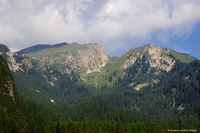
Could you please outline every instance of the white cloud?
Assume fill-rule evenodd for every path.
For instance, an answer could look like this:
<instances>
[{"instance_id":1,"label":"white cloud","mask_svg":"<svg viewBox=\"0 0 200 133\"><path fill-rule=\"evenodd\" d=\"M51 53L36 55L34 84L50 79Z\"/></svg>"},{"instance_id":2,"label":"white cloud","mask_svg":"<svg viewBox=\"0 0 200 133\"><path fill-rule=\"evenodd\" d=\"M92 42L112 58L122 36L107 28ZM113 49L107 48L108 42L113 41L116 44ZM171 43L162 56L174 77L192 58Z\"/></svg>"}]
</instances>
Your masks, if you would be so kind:
<instances>
[{"instance_id":1,"label":"white cloud","mask_svg":"<svg viewBox=\"0 0 200 133\"><path fill-rule=\"evenodd\" d=\"M183 4L178 8L174 11L173 20L172 25L173 23L173 28L175 28L175 34L179 36L186 34L190 34L193 28L196 23L200 22L200 14L198 13L200 8L200 5L196 5L195 3L187 3Z\"/></svg>"},{"instance_id":2,"label":"white cloud","mask_svg":"<svg viewBox=\"0 0 200 133\"><path fill-rule=\"evenodd\" d=\"M16 52L20 50L20 49L12 47L10 48L9 48L12 52Z\"/></svg>"},{"instance_id":3,"label":"white cloud","mask_svg":"<svg viewBox=\"0 0 200 133\"><path fill-rule=\"evenodd\" d=\"M103 0L99 1L89 0L61 0L57 1L49 0L21 0L20 2L16 0L2 0L0 3L0 13L1 17L0 22L0 36L2 43L3 43L16 48L22 48L39 43L56 43L65 41L70 42L77 42L82 43L97 42L102 43L103 47L110 51L124 47L126 40L141 38L146 39L152 38L152 33L158 31L158 32L155 38L164 43L166 43L171 36L182 36L191 34L192 31L195 25L200 22L200 16L199 12L200 6L200 2L196 0L171 0L167 1L161 0L153 0L149 1L137 0Z\"/></svg>"},{"instance_id":4,"label":"white cloud","mask_svg":"<svg viewBox=\"0 0 200 133\"><path fill-rule=\"evenodd\" d=\"M16 40L21 38L21 37L17 32L14 27L11 26L13 25L1 24L0 22L0 36L2 41L5 42L11 43Z\"/></svg>"}]
</instances>

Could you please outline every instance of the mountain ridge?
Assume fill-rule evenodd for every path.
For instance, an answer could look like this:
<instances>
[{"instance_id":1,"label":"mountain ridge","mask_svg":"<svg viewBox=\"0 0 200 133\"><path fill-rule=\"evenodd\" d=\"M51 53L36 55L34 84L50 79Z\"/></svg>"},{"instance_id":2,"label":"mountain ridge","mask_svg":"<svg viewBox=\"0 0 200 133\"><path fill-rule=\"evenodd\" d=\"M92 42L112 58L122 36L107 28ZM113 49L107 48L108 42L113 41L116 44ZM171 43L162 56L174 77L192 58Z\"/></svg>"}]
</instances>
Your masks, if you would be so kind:
<instances>
[{"instance_id":1,"label":"mountain ridge","mask_svg":"<svg viewBox=\"0 0 200 133\"><path fill-rule=\"evenodd\" d=\"M23 54L12 53L6 46L0 44L0 51L13 74L15 86L20 96L22 96L41 105L50 106L54 110L59 112L58 121L62 117L68 119L71 123L77 120L104 120L106 121L113 120L117 122L134 122L151 123L153 122L158 123L163 122L166 126L166 122L172 128L180 118L182 123L191 127L197 127L192 125L197 122L197 115L200 109L200 61L186 54L179 53L173 50L157 46L153 44L146 45L133 49L127 50L118 57L112 57L107 55L99 43L94 43L83 45L76 43L66 45L62 45L49 48L31 50L27 53ZM2 91L0 86L1 98L5 99L1 103L0 112L5 116L6 120L11 120L16 124L12 124L13 130L17 128L26 131L30 130L34 122L38 125L38 132L42 124L46 125L49 120L55 121L55 118L51 117L45 118L48 111L38 107L36 105L21 101L15 105L12 100L12 91ZM65 126L55 122L51 122L57 128ZM3 130L10 132L7 128L4 123ZM21 123L21 119L23 119L22 127L18 127ZM9 86L5 82L0 85ZM41 113L43 117L37 115ZM46 120L44 124L42 119ZM3 116L2 121L5 123ZM24 114L22 118L20 114ZM24 130L24 126L28 129ZM3 128L0 125L0 130ZM165 129L170 128L165 126Z\"/></svg>"},{"instance_id":2,"label":"mountain ridge","mask_svg":"<svg viewBox=\"0 0 200 133\"><path fill-rule=\"evenodd\" d=\"M32 46L29 47L16 52L14 53L20 54L24 54L37 51L44 49L53 48L61 47L69 44L65 42L62 43L54 44L53 45L49 44L39 44Z\"/></svg>"},{"instance_id":3,"label":"mountain ridge","mask_svg":"<svg viewBox=\"0 0 200 133\"><path fill-rule=\"evenodd\" d=\"M64 74L69 74L73 71L79 74L83 82L87 84L91 80L90 75L94 78L92 84L96 86L102 86L105 82L104 74L111 78L110 74L106 74L106 71L112 71L116 69L117 73L111 82L107 82L107 84L113 85L119 77L123 77L124 70L125 70L134 65L138 58L141 60L142 58L145 64L149 64L149 70L153 68L157 69L157 75L161 69L162 70L169 72L173 67L175 63L175 59L179 60L184 63L188 63L196 59L186 54L182 54L170 49L157 46L153 44L147 44L134 49L130 49L121 54L121 56L117 57L109 57L106 53L102 48L100 44L96 43L92 43L84 45L81 45L77 43L68 44L66 43L61 43L53 45L44 45L43 44L41 48L39 44L20 51L13 53L9 51L6 52L7 56L7 61L11 70L15 72L19 70L23 71L28 70L33 68L41 71L42 75L46 80L49 84L54 85L60 76L55 76L55 70ZM54 75L49 77L45 74ZM24 54L20 54L18 53L26 53ZM36 47L39 46L39 48Z\"/></svg>"},{"instance_id":4,"label":"mountain ridge","mask_svg":"<svg viewBox=\"0 0 200 133\"><path fill-rule=\"evenodd\" d=\"M24 88L28 87L30 92L34 92L36 96L37 95L43 95L37 92L44 92L44 94L48 94L50 101L58 102L58 100L53 99L54 95L53 93L56 93L56 88L60 91L59 93L63 94L67 94L66 90L72 86L80 85L89 86L93 87L100 90L107 87L112 87L122 83L126 80L127 84L123 87L129 87L135 90L139 91L143 88L152 84L156 84L160 82L160 80L157 76L162 74L166 72L169 72L181 62L182 64L186 64L196 59L188 55L179 53L170 49L157 46L153 44L148 44L134 49L130 49L121 54L121 56L117 57L112 57L108 56L99 43L92 43L84 45L76 43L68 44L64 43L60 43L60 45L52 45L45 48L31 50L24 54L19 54L8 51L6 53L7 57L7 61L11 70L16 78L17 86L26 93ZM21 75L26 75L27 79L23 79L27 82L23 86L19 77L25 77ZM35 79L35 82L27 81L30 79ZM65 99L65 96L61 96L63 98ZM47 88L46 90L42 88Z\"/></svg>"}]
</instances>

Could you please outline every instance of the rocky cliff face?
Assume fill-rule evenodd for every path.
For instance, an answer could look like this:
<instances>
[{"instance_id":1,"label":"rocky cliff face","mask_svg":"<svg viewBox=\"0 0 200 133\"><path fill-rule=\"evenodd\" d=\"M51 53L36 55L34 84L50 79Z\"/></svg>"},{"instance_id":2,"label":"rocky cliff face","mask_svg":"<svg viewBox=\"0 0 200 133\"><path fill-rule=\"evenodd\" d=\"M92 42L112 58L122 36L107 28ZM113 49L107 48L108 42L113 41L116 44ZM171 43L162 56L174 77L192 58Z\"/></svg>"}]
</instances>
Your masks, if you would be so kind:
<instances>
[{"instance_id":1,"label":"rocky cliff face","mask_svg":"<svg viewBox=\"0 0 200 133\"><path fill-rule=\"evenodd\" d=\"M72 70L73 71L76 71L81 72L88 73L96 71L100 71L100 70L106 63L108 59L108 57L106 53L99 44L90 44L82 46L79 47L81 47L80 49L78 48L74 50L72 45L76 45L75 44L71 44L57 49L52 49L50 51L52 50L52 54L51 52L47 53L43 51L39 51L38 53L30 54L28 54L29 57L36 62L37 62L39 68L43 71L45 71L50 68L56 68L63 73L67 73L70 74ZM40 55L42 56L37 56Z\"/></svg>"},{"instance_id":2,"label":"rocky cliff face","mask_svg":"<svg viewBox=\"0 0 200 133\"><path fill-rule=\"evenodd\" d=\"M147 51L151 58L149 61L151 67L152 67L164 70L168 72L172 69L176 61L171 57L168 55L170 55L170 51L169 49L165 49L154 45L148 45L150 46L146 47L146 51Z\"/></svg>"},{"instance_id":3,"label":"rocky cliff face","mask_svg":"<svg viewBox=\"0 0 200 133\"><path fill-rule=\"evenodd\" d=\"M6 57L6 61L8 65L10 70L13 72L22 71L30 69L34 67L32 64L32 61L28 58L23 55L19 55L10 51L9 51L5 53Z\"/></svg>"},{"instance_id":4,"label":"rocky cliff face","mask_svg":"<svg viewBox=\"0 0 200 133\"><path fill-rule=\"evenodd\" d=\"M33 68L33 67L39 71L41 71L42 75L50 85L54 86L56 82L60 80L63 77L61 76L66 74L69 75L73 72L75 72L79 74L79 76L87 74L94 72L100 72L103 67L104 67L108 60L108 56L104 50L102 48L100 44L91 44L81 45L76 43L72 43L72 44L51 48L40 50L36 52L27 53L26 56L28 56L30 60L26 59L24 59L20 62L23 64L28 68Z\"/></svg>"},{"instance_id":5,"label":"rocky cliff face","mask_svg":"<svg viewBox=\"0 0 200 133\"><path fill-rule=\"evenodd\" d=\"M109 57L99 44L90 44L82 45L75 43L70 44L66 44L51 46L48 45L48 48L40 47L32 47L28 49L28 53L22 54L12 53L6 46L0 45L0 52L6 59L7 63L15 78L16 86L25 92L30 91L27 93L23 93L24 96L29 95L30 98L33 92L38 98L42 97L48 101L49 95L60 100L61 102L69 94L69 90L80 85L93 87L96 88L103 88L117 86L127 87L127 86L139 91L141 89L150 85L155 85L160 83L160 75L170 73L173 68L175 68L182 63L186 63L195 59L190 56L178 53L172 50L164 48L151 44L142 46L135 49L130 49L125 52L119 57ZM9 90L4 92L11 96L15 93L13 87L11 80L8 82L2 84ZM84 87L79 87L77 91L81 91L79 89ZM57 104L56 99L54 99Z\"/></svg>"},{"instance_id":6,"label":"rocky cliff face","mask_svg":"<svg viewBox=\"0 0 200 133\"><path fill-rule=\"evenodd\" d=\"M13 77L11 71L10 71L6 62L0 54L0 93L3 93L5 95L10 95L13 99L14 101L16 96L15 95L15 92L16 94L14 87Z\"/></svg>"},{"instance_id":7,"label":"rocky cliff face","mask_svg":"<svg viewBox=\"0 0 200 133\"><path fill-rule=\"evenodd\" d=\"M160 47L153 44L152 44L144 47L144 48L139 51L129 53L130 50L124 53L123 56L124 56L126 61L122 64L121 68L123 69L127 69L128 68L135 63L135 62L138 58L142 59L145 56L147 56L148 59L145 61L150 63L150 67L159 69L167 71L167 72L171 70L173 67L175 63L175 61L172 57L168 56L170 55L170 51L169 49L165 49Z\"/></svg>"},{"instance_id":8,"label":"rocky cliff face","mask_svg":"<svg viewBox=\"0 0 200 133\"><path fill-rule=\"evenodd\" d=\"M15 58L14 57L14 53L10 52L12 51L7 51L9 52L6 52L7 58L6 59L9 67L11 71L15 72L19 70L23 70L20 68L20 64L16 62Z\"/></svg>"},{"instance_id":9,"label":"rocky cliff face","mask_svg":"<svg viewBox=\"0 0 200 133\"><path fill-rule=\"evenodd\" d=\"M87 45L87 50L78 50L77 53L75 60L77 60L78 64L83 67L86 68L87 72L86 73L96 72L94 71L100 72L100 69L105 66L106 62L107 64L108 57L106 53L102 48L100 44L95 44L97 45Z\"/></svg>"},{"instance_id":10,"label":"rocky cliff face","mask_svg":"<svg viewBox=\"0 0 200 133\"><path fill-rule=\"evenodd\" d=\"M63 43L58 45L45 45L45 47L39 45L33 46L24 50L27 54L21 54L13 53L5 46L0 45L4 51L0 51L6 58L9 67L11 71L16 72L20 71L27 72L30 70L35 71L43 77L46 82L53 86L57 83L59 83L61 79L65 79L67 74L68 81L72 82L73 78L69 76L74 72L79 75L79 79L83 81L90 82L92 73L92 79L97 87L99 83L104 84L108 84L113 85L108 82L115 82L119 78L125 78L123 77L129 73L125 71L136 64L136 67L133 69L137 69L138 73L135 73L134 78L137 78L137 75L141 75L141 70L145 74L151 73L151 69L155 69L154 74L157 75L163 70L169 72L173 68L179 56L182 62L188 62L193 59L189 56L177 53L175 51L157 46L153 44L145 45L141 47L134 49L130 49L125 52L113 62L109 62L111 59L102 48L100 44L90 44L82 45L75 43L69 44ZM111 80L106 79L103 75L107 75ZM143 82L144 85L139 86L146 86L150 83ZM116 71L112 73L107 73L109 72ZM93 75L94 71L97 73ZM159 80L155 79L157 82ZM133 82L131 82L132 87ZM142 69L146 69L145 71ZM138 84L134 84L135 86ZM135 87L140 88L142 87Z\"/></svg>"},{"instance_id":11,"label":"rocky cliff face","mask_svg":"<svg viewBox=\"0 0 200 133\"><path fill-rule=\"evenodd\" d=\"M15 72L20 69L19 65L16 61L14 55L16 55L12 52L10 50L7 46L0 44L0 55L2 55L6 60L10 70Z\"/></svg>"}]
</instances>

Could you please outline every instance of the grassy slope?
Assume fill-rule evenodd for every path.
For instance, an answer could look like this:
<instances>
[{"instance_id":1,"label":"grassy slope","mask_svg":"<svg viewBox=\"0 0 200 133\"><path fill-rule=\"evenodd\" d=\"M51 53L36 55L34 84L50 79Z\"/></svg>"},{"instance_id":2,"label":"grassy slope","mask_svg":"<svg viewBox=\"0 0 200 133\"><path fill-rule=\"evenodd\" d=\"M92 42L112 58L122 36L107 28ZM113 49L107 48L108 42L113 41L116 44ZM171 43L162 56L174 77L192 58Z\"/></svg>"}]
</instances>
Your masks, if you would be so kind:
<instances>
[{"instance_id":1,"label":"grassy slope","mask_svg":"<svg viewBox=\"0 0 200 133\"><path fill-rule=\"evenodd\" d=\"M149 44L142 46L137 48L128 50L123 53L120 57L110 57L108 61L108 62L104 68L102 68L101 72L96 72L88 74L84 74L82 77L83 82L87 85L91 85L93 86L100 87L106 84L109 86L112 86L117 81L119 77L123 78L124 69L123 71L121 68L122 64L126 61L126 56L130 55L134 53L142 52ZM73 55L75 55L78 50L86 50L87 48L86 46L91 44L83 45L81 45L77 43L73 43L66 46L55 48L47 49L31 53L28 53L27 56L31 58L32 57L41 58L46 56L48 57L52 56L50 57L58 56L60 53L67 54L70 52ZM185 54L178 53L172 50L171 49L171 53L174 57L182 62L188 63L193 60L193 58ZM113 78L112 82L108 82L107 79L110 75L111 77L115 70L116 71L117 71L115 76ZM56 67L59 70L63 69L65 67L61 64L57 64ZM38 64L39 68L45 65L48 65L44 62Z\"/></svg>"},{"instance_id":2,"label":"grassy slope","mask_svg":"<svg viewBox=\"0 0 200 133\"><path fill-rule=\"evenodd\" d=\"M41 58L45 56L56 56L61 53L66 54L70 52L72 55L77 54L75 53L79 50L85 50L87 49L87 45L89 45L91 44L83 45L77 43L73 43L71 44L57 48L53 48L41 50L36 52L28 53L26 55L31 58L32 57Z\"/></svg>"},{"instance_id":3,"label":"grassy slope","mask_svg":"<svg viewBox=\"0 0 200 133\"><path fill-rule=\"evenodd\" d=\"M105 82L107 82L108 86L113 86L116 81L117 83L118 77L123 78L124 71L125 70L121 69L122 64L124 64L126 60L126 56L131 54L134 53L140 52L148 45L145 45L134 49L130 49L126 51L119 57L111 57L108 62L108 63L104 68L104 70L101 75L100 74L97 78L98 85L101 86L105 85ZM114 71L115 71L116 71L116 75L114 77L112 82L105 81L107 80L105 79L114 73Z\"/></svg>"},{"instance_id":4,"label":"grassy slope","mask_svg":"<svg viewBox=\"0 0 200 133\"><path fill-rule=\"evenodd\" d=\"M189 63L193 60L195 59L195 58L183 53L179 53L172 50L171 49L171 54L177 59L184 63Z\"/></svg>"},{"instance_id":5,"label":"grassy slope","mask_svg":"<svg viewBox=\"0 0 200 133\"><path fill-rule=\"evenodd\" d=\"M115 82L117 82L117 80L119 77L123 78L123 75L124 71L125 70L121 69L122 64L125 63L126 59L126 57L134 53L142 52L145 48L146 47L150 45L151 44L148 44L134 49L130 49L126 51L119 57L114 57L110 58L110 60L106 66L105 65L104 70L101 75L98 76L97 80L99 84L99 86L101 86L105 84L104 81L105 83L105 77L107 77L111 75L112 75L113 71L116 70L117 70L117 73L113 81L113 82L107 84L110 86L114 85ZM193 60L196 59L186 54L176 52L172 50L170 50L170 54L172 54L174 58L177 58L175 59L179 60L184 63L189 63ZM163 48L164 51L168 49L164 48ZM165 54L164 52L163 54Z\"/></svg>"}]
</instances>

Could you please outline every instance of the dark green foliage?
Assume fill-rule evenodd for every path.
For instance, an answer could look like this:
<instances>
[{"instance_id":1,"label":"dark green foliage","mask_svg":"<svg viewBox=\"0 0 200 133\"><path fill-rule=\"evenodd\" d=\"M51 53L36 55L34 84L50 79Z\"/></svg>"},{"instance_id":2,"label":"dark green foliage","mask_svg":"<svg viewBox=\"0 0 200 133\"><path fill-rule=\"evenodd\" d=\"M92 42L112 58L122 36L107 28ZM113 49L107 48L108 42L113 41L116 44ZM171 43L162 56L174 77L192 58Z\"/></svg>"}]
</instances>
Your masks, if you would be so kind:
<instances>
[{"instance_id":1,"label":"dark green foliage","mask_svg":"<svg viewBox=\"0 0 200 133\"><path fill-rule=\"evenodd\" d=\"M196 120L196 114L200 108L198 103L200 102L199 89L200 88L199 83L200 79L199 74L199 61L194 61L188 64L186 64L176 61L175 67L169 72L162 71L157 75L153 74L156 70L154 68L147 70L150 63L139 60L128 69L123 79L119 77L117 83L112 87L108 88L107 86L101 87L101 89L97 89L91 86L86 86L80 82L77 82L79 78L77 73L73 73L70 75L62 75L62 82L57 83L61 88L52 87L45 82L42 76L33 82L32 82L31 78L40 74L37 73L29 71L29 75L23 77L30 78L30 82L24 88L29 88L33 85L37 86L33 89L33 94L30 90L29 95L32 95L33 101L35 97L34 95L39 96L35 101L39 101L51 105L50 98L54 99L57 105L61 105L68 106L59 114L64 114L64 116L67 120L78 121L93 120L102 121L106 121L110 120L124 123L125 122L131 123L145 121L145 123L158 123L158 119L163 123L167 123L169 128L178 128L178 119L181 118L183 127L194 127ZM152 83L147 86L142 88L140 91L136 91L133 86L128 86L134 81L136 85L140 83L147 82ZM159 83L153 83L151 79L158 79ZM47 101L42 101L45 96L49 97ZM115 71L112 72L112 77L115 77ZM54 74L58 74L60 73L54 70ZM41 93L38 94L35 89L39 90ZM55 93L59 98L55 98ZM94 101L90 102L83 103L86 101ZM57 127L61 127L60 123ZM134 111L134 115L132 115ZM49 95L42 95L47 94Z\"/></svg>"},{"instance_id":2,"label":"dark green foliage","mask_svg":"<svg viewBox=\"0 0 200 133\"><path fill-rule=\"evenodd\" d=\"M6 76L11 77L12 77L12 74L9 69L7 64L2 56L0 56L0 74L2 81L4 80L2 78L4 77L8 77Z\"/></svg>"},{"instance_id":3,"label":"dark green foliage","mask_svg":"<svg viewBox=\"0 0 200 133\"><path fill-rule=\"evenodd\" d=\"M43 130L50 131L50 127L53 125L53 121L57 119L57 115L53 112L48 109L45 108L36 104L21 98L19 99L18 104L15 104L10 96L0 94L0 114L1 112L0 121L0 131L3 132L30 132L28 131L36 132L40 132Z\"/></svg>"},{"instance_id":4,"label":"dark green foliage","mask_svg":"<svg viewBox=\"0 0 200 133\"><path fill-rule=\"evenodd\" d=\"M24 96L29 99L30 99L39 103L49 103L50 105L50 99L53 98L55 98L51 95L55 93L55 89L53 89L53 87L47 83L46 84L46 80L41 76L43 75L38 74L38 72L32 69L30 69L28 73L22 72L20 71L16 73L13 73L14 77L21 76L21 77L22 78L15 79L14 78L16 87L18 90L19 94ZM23 82L25 84L20 84ZM24 76L22 77L21 74L22 75ZM25 81L27 82L24 82Z\"/></svg>"},{"instance_id":5,"label":"dark green foliage","mask_svg":"<svg viewBox=\"0 0 200 133\"><path fill-rule=\"evenodd\" d=\"M169 126L173 128L175 122L177 124L174 128L178 128L177 121L181 118L183 128L189 127L193 127L196 122L196 115L200 109L199 102L200 104L200 82L199 77L200 67L200 63L197 59L188 64L184 64L177 60L174 68L169 72L163 72L158 75L153 74L154 69L150 70L150 72L146 73L145 65L140 63L140 61L136 61L136 63L128 69L124 78L125 79L118 78L118 82L117 86L110 88L110 92L104 95L100 95L96 97L92 97L94 101L99 101L113 105L121 108L125 108L136 111L146 116L146 118L150 119L149 122L157 122L158 119L166 122L170 122L174 123ZM136 84L146 82L150 82L148 86L144 87L139 91L134 90L134 88L129 86L134 81ZM160 81L157 83L152 83L152 82L151 79L157 79Z\"/></svg>"},{"instance_id":6,"label":"dark green foliage","mask_svg":"<svg viewBox=\"0 0 200 133\"><path fill-rule=\"evenodd\" d=\"M1 63L0 66L0 87L1 91L0 96L0 131L5 132L167 132L167 129L199 129L200 91L200 62L195 60L187 64L183 63L178 60L171 71L167 72L163 70L157 70L157 68L150 68L150 64L148 60L148 55L144 55L142 58L138 58L132 66L125 70L123 77L118 77L119 71L115 70L109 71L109 75L105 76L105 80L108 84L115 82L113 86L109 87L105 84L99 88L83 84L79 75L79 74L73 71L69 74L63 74L56 69L58 68L47 67L48 71L42 74L34 68L28 69L23 66L22 67L25 72L19 71L13 74L17 77L24 76L15 80L16 85L21 95L25 96L31 100L36 101L36 103L28 101L22 98L19 98L17 105L7 93L7 88L3 85L8 81L12 81L13 77L4 60L0 58ZM137 91L133 88L142 83L148 83L148 85ZM52 77L59 77L59 80L55 81L55 86L48 84ZM19 56L15 61L19 63L22 57ZM52 98L56 102L54 103L50 102ZM165 61L164 65L169 65Z\"/></svg>"},{"instance_id":7,"label":"dark green foliage","mask_svg":"<svg viewBox=\"0 0 200 133\"><path fill-rule=\"evenodd\" d=\"M0 95L0 114L1 112L0 121L0 131L3 132L36 132L34 133L41 132L59 132L63 133L68 132L92 132L90 133L97 132L95 133L102 132L127 132L125 133L132 132L165 132L168 126L155 124L151 123L151 124L144 123L145 121L141 121L141 119L137 119L141 116L134 112L125 109L121 109L109 105L104 103L91 102L87 102L80 105L74 106L61 107L56 110L51 107L45 107L26 100L20 97L18 104L14 104L10 96L4 95Z\"/></svg>"},{"instance_id":8,"label":"dark green foliage","mask_svg":"<svg viewBox=\"0 0 200 133\"><path fill-rule=\"evenodd\" d=\"M13 97L17 102L17 97L13 80L13 76L10 70L9 69L9 68L6 62L2 56L0 56L0 93L7 95L9 95L9 91L11 91L7 88L9 87L13 87L9 89L12 89L13 91L14 97Z\"/></svg>"}]
</instances>

